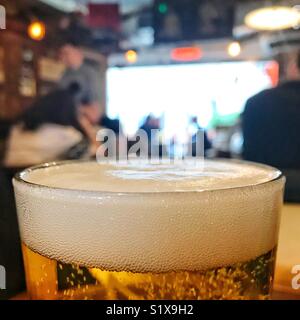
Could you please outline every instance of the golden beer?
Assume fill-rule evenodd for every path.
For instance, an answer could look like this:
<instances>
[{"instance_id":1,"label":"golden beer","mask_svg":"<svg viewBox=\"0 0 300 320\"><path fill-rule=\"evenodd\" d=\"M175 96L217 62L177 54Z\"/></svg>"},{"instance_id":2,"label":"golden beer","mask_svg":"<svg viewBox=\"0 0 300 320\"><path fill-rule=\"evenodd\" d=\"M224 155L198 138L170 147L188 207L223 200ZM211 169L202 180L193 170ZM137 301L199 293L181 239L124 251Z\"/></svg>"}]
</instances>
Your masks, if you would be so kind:
<instances>
[{"instance_id":1,"label":"golden beer","mask_svg":"<svg viewBox=\"0 0 300 320\"><path fill-rule=\"evenodd\" d=\"M29 169L16 176L14 182L25 266L28 293L32 299L149 299L153 300L168 299L268 299L271 293L284 181L280 172L270 167L241 162L206 161L200 166L175 165L165 164L155 165L135 163L127 164L106 164L71 162L41 166Z\"/></svg>"}]
</instances>

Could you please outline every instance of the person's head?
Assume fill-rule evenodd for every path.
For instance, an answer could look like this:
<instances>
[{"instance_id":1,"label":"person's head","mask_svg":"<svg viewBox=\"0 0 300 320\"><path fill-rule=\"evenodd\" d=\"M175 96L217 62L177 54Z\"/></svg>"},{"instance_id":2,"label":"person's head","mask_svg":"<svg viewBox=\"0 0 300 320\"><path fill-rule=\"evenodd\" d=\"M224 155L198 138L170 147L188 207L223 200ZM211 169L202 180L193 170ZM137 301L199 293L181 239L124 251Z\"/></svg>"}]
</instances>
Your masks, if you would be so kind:
<instances>
[{"instance_id":1,"label":"person's head","mask_svg":"<svg viewBox=\"0 0 300 320\"><path fill-rule=\"evenodd\" d=\"M145 122L144 120L145 124L150 124L153 120L153 116L154 115L150 114L145 118Z\"/></svg>"},{"instance_id":2,"label":"person's head","mask_svg":"<svg viewBox=\"0 0 300 320\"><path fill-rule=\"evenodd\" d=\"M192 116L190 119L190 123L193 124L198 124L198 117L196 116Z\"/></svg>"},{"instance_id":3,"label":"person's head","mask_svg":"<svg viewBox=\"0 0 300 320\"><path fill-rule=\"evenodd\" d=\"M145 121L144 125L148 126L152 128L156 128L159 129L160 127L160 119L156 117L152 114L148 115Z\"/></svg>"},{"instance_id":4,"label":"person's head","mask_svg":"<svg viewBox=\"0 0 300 320\"><path fill-rule=\"evenodd\" d=\"M82 65L84 58L84 56L81 48L75 44L70 42L71 43L65 43L65 44L61 46L59 53L59 57L62 63L68 68L73 69L77 69Z\"/></svg>"},{"instance_id":5,"label":"person's head","mask_svg":"<svg viewBox=\"0 0 300 320\"><path fill-rule=\"evenodd\" d=\"M76 96L80 90L80 86L76 83L72 83L69 88L65 89L61 89L55 90L51 92L45 96L37 99L33 106L18 120L23 123L25 129L33 131L37 130L40 127L45 124L55 124L65 126L71 126L78 127L77 117L77 113Z\"/></svg>"},{"instance_id":6,"label":"person's head","mask_svg":"<svg viewBox=\"0 0 300 320\"><path fill-rule=\"evenodd\" d=\"M290 81L299 80L300 80L300 50L295 54L291 55L288 60L287 62L286 69L286 79Z\"/></svg>"}]
</instances>

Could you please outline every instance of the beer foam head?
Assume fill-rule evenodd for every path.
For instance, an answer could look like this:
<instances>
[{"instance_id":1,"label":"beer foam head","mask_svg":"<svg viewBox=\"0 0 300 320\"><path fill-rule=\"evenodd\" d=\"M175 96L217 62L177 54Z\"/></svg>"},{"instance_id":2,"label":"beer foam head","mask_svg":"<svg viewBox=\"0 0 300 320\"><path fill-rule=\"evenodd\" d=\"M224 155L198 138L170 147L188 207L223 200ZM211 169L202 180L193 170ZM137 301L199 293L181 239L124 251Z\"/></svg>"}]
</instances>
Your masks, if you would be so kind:
<instances>
[{"instance_id":1,"label":"beer foam head","mask_svg":"<svg viewBox=\"0 0 300 320\"><path fill-rule=\"evenodd\" d=\"M130 192L134 193L163 192L178 192L201 191L235 188L261 184L274 179L280 175L280 172L270 167L254 165L250 163L234 162L210 161L206 161L189 165L185 163L177 164L153 164L138 162L124 165L120 164L76 163L64 164L31 171L23 175L23 179L29 182L44 186L67 189L78 190L110 192Z\"/></svg>"},{"instance_id":2,"label":"beer foam head","mask_svg":"<svg viewBox=\"0 0 300 320\"><path fill-rule=\"evenodd\" d=\"M171 165L156 165L134 164L126 165L87 163L74 163L64 164L26 171L21 174L22 179L31 183L24 183L19 179L14 182L22 241L33 250L43 255L66 263L70 263L107 270L141 272L161 272L187 270L193 271L226 266L256 258L274 248L277 243L279 217L284 179L280 178L280 172L271 168L242 162L204 161L203 166Z\"/></svg>"}]
</instances>

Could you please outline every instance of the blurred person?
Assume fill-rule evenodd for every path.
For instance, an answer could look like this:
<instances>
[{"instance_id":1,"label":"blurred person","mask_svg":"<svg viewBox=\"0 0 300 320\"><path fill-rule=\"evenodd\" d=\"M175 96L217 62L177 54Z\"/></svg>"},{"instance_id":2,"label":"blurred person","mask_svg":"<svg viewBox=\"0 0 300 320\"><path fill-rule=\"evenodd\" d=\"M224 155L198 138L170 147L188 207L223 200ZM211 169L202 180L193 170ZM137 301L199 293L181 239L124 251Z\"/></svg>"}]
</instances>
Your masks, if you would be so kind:
<instances>
[{"instance_id":1,"label":"blurred person","mask_svg":"<svg viewBox=\"0 0 300 320\"><path fill-rule=\"evenodd\" d=\"M151 134L152 130L159 130L161 127L160 123L160 119L159 119L155 117L151 114L147 116L143 123L140 127L139 130L144 130L146 133L149 140L150 142L151 138Z\"/></svg>"},{"instance_id":2,"label":"blurred person","mask_svg":"<svg viewBox=\"0 0 300 320\"><path fill-rule=\"evenodd\" d=\"M6 266L7 272L7 282L8 286L5 292L5 298L7 299L20 292L25 290L25 284L22 257L20 247L19 231L12 185L11 181L15 173L29 166L36 165L46 162L78 158L88 152L89 142L89 134L88 130L85 126L85 121L89 124L98 121L96 110L83 102L77 106L77 97L80 92L80 87L77 83L73 83L66 89L58 89L39 99L35 103L25 114L20 117L12 127L9 134L5 153L3 167L0 167L0 242L7 245L0 248L0 265Z\"/></svg>"},{"instance_id":3,"label":"blurred person","mask_svg":"<svg viewBox=\"0 0 300 320\"><path fill-rule=\"evenodd\" d=\"M101 110L100 95L100 78L97 72L89 65L84 61L84 54L82 49L76 41L70 40L61 46L59 53L59 57L61 61L66 67L65 73L63 75L59 83L59 87L63 88L67 88L71 84L75 82L79 84L81 88L81 92L78 97L78 101L82 101L84 99L88 100L91 106L96 109Z\"/></svg>"},{"instance_id":4,"label":"blurred person","mask_svg":"<svg viewBox=\"0 0 300 320\"><path fill-rule=\"evenodd\" d=\"M101 119L99 124L101 125L99 126L112 130L116 135L120 136L122 136L124 135L122 125L118 119L112 119L110 118L106 115L104 115Z\"/></svg>"},{"instance_id":5,"label":"blurred person","mask_svg":"<svg viewBox=\"0 0 300 320\"><path fill-rule=\"evenodd\" d=\"M197 135L200 131L203 132L204 138L204 146L203 144L204 150L204 155L206 155L207 151L212 148L212 146L211 142L208 137L206 132L199 124L197 116L192 116L189 121L188 129L189 135L189 141L191 141L192 146L192 156L195 157L196 155L196 148L197 140L196 142L197 136Z\"/></svg>"},{"instance_id":6,"label":"blurred person","mask_svg":"<svg viewBox=\"0 0 300 320\"><path fill-rule=\"evenodd\" d=\"M108 132L113 132L116 139L116 145L114 146L114 150L110 150L109 156L114 158L116 159L127 158L128 151L127 140L123 130L122 125L119 119L112 119L106 115L103 115L100 119L98 123L97 130L103 130L105 136ZM101 150L102 154L104 157L108 157L108 150L105 149L105 145L100 145L98 151Z\"/></svg>"},{"instance_id":7,"label":"blurred person","mask_svg":"<svg viewBox=\"0 0 300 320\"><path fill-rule=\"evenodd\" d=\"M89 99L89 97L85 97L82 101L81 105L78 109L78 121L80 126L88 140L90 145L89 149L89 153L90 157L94 158L98 149L101 145L96 139L99 128L99 123L101 118L101 114L99 108L95 107L95 106Z\"/></svg>"},{"instance_id":8,"label":"blurred person","mask_svg":"<svg viewBox=\"0 0 300 320\"><path fill-rule=\"evenodd\" d=\"M161 123L160 119L155 117L151 114L149 114L139 128L139 130L143 130L146 134L148 139L148 155L154 157L154 156L161 157L162 155L162 147L160 139L160 134L157 130L161 130ZM145 147L145 150L143 150L143 153L147 153L146 146L142 146L142 148ZM152 154L152 153L155 149L158 154ZM158 147L159 148L154 148L154 146Z\"/></svg>"},{"instance_id":9,"label":"blurred person","mask_svg":"<svg viewBox=\"0 0 300 320\"><path fill-rule=\"evenodd\" d=\"M243 136L241 124L241 117L239 117L236 122L231 128L230 132L229 145L230 154L232 158L239 159L242 157L243 147Z\"/></svg>"},{"instance_id":10,"label":"blurred person","mask_svg":"<svg viewBox=\"0 0 300 320\"><path fill-rule=\"evenodd\" d=\"M242 120L242 126L244 138L243 153L243 158L247 160L263 163L276 167L282 170L287 177L286 200L291 201L300 201L300 52L298 52L296 60L290 59L286 67L286 79L275 88L263 91L248 100L245 109Z\"/></svg>"},{"instance_id":11,"label":"blurred person","mask_svg":"<svg viewBox=\"0 0 300 320\"><path fill-rule=\"evenodd\" d=\"M6 146L6 150L4 160L4 166L7 168L23 168L49 161L59 160L62 154L72 147L80 142L83 138L82 129L78 120L76 98L80 90L78 84L74 83L67 89L62 89L56 90L45 96L37 100L35 104L21 117L11 129Z\"/></svg>"}]
</instances>

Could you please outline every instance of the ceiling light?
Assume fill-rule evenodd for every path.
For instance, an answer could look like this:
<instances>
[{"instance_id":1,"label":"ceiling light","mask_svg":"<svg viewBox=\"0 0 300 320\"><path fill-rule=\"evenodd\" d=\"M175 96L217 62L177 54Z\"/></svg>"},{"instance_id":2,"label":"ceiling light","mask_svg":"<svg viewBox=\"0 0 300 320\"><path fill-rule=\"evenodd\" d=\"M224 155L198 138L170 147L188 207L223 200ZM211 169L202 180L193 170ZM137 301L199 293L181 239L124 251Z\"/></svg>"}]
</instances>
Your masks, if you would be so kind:
<instances>
[{"instance_id":1,"label":"ceiling light","mask_svg":"<svg viewBox=\"0 0 300 320\"><path fill-rule=\"evenodd\" d=\"M35 21L31 23L30 24L28 27L28 34L30 38L34 40L39 41L43 40L46 34L46 27L44 23L40 21Z\"/></svg>"},{"instance_id":2,"label":"ceiling light","mask_svg":"<svg viewBox=\"0 0 300 320\"><path fill-rule=\"evenodd\" d=\"M125 53L125 57L127 61L127 62L132 63L132 64L137 62L138 58L138 56L137 52L133 50L130 50Z\"/></svg>"},{"instance_id":3,"label":"ceiling light","mask_svg":"<svg viewBox=\"0 0 300 320\"><path fill-rule=\"evenodd\" d=\"M233 42L231 42L228 46L227 51L229 56L234 57L238 57L240 55L241 51L241 46L239 42L235 41Z\"/></svg>"},{"instance_id":4,"label":"ceiling light","mask_svg":"<svg viewBox=\"0 0 300 320\"><path fill-rule=\"evenodd\" d=\"M246 15L245 20L245 24L249 27L253 29L264 31L272 31L288 29L298 26L300 19L300 14L297 8L282 6L273 6L262 8L252 11Z\"/></svg>"}]
</instances>

